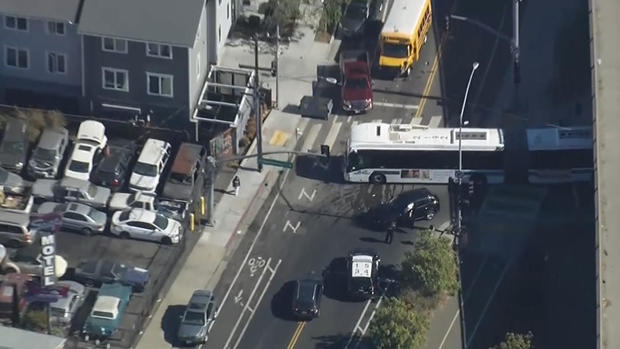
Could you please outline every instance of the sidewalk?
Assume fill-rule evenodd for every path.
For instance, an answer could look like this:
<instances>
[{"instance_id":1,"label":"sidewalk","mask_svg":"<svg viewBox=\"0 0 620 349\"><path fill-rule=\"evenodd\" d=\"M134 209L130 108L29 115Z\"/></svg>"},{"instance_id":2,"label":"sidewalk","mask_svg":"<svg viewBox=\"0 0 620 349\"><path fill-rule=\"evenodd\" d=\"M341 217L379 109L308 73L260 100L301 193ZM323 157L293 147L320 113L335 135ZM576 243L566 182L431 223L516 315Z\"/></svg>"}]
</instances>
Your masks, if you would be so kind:
<instances>
[{"instance_id":1,"label":"sidewalk","mask_svg":"<svg viewBox=\"0 0 620 349\"><path fill-rule=\"evenodd\" d=\"M168 348L172 347L164 337L164 328L169 325L168 321L179 321L166 316L167 308L176 305L185 305L194 290L203 288L212 289L216 286L226 266L225 256L230 253L233 240L242 238L245 230L277 181L280 169L265 165L262 173L252 169L257 169L256 157L242 160L240 168L236 173L239 177L241 185L238 196L223 194L216 204L214 213L215 227L204 227L196 245L190 248L189 256L178 272L167 293L162 299L143 332L137 348L151 349ZM330 44L314 42L314 31L309 27L303 26L298 29L296 38L287 45L281 45L280 68L280 106L297 105L302 96L311 93L311 84L316 74L316 65L326 62ZM273 109L263 124L263 152L291 150L296 146L296 128L300 126L301 116ZM254 65L253 47L250 43L239 40L225 47L222 61L224 66L239 68L239 64ZM267 67L273 58L273 49L265 43L260 43L259 66ZM275 98L275 79L261 72L261 81L263 85L274 90L272 98ZM289 160L289 154L269 155L270 159ZM229 180L226 188L219 187L222 181L216 181L217 188L232 192L233 188ZM248 154L256 154L256 142L253 142Z\"/></svg>"}]
</instances>

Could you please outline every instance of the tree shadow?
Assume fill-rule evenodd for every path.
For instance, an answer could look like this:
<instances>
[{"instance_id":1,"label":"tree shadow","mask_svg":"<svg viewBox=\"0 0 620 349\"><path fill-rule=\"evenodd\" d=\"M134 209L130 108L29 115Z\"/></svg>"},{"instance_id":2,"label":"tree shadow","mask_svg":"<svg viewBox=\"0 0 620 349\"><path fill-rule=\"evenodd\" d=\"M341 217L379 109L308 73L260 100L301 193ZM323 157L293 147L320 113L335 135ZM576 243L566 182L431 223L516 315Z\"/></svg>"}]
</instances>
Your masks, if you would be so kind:
<instances>
[{"instance_id":1,"label":"tree shadow","mask_svg":"<svg viewBox=\"0 0 620 349\"><path fill-rule=\"evenodd\" d=\"M357 302L357 300L351 298L347 293L347 276L346 257L337 257L331 261L327 268L323 271L324 291L325 296L331 299L344 302Z\"/></svg>"},{"instance_id":2,"label":"tree shadow","mask_svg":"<svg viewBox=\"0 0 620 349\"><path fill-rule=\"evenodd\" d=\"M332 156L330 159L326 159L323 155L301 155L296 158L295 165L295 171L297 176L316 180L320 180L329 183L345 183L342 174L342 165L343 157L336 157ZM303 149L301 150L305 151L308 149Z\"/></svg>"},{"instance_id":3,"label":"tree shadow","mask_svg":"<svg viewBox=\"0 0 620 349\"><path fill-rule=\"evenodd\" d=\"M271 301L271 308L272 314L276 317L286 321L297 321L292 311L292 306L294 287L294 281L286 281L278 291L273 297Z\"/></svg>"},{"instance_id":4,"label":"tree shadow","mask_svg":"<svg viewBox=\"0 0 620 349\"><path fill-rule=\"evenodd\" d=\"M340 349L345 347L349 339L350 334L337 334L333 335L328 335L312 337L312 338L316 343L313 348L320 349Z\"/></svg>"},{"instance_id":5,"label":"tree shadow","mask_svg":"<svg viewBox=\"0 0 620 349\"><path fill-rule=\"evenodd\" d=\"M164 340L170 344L176 346L177 344L177 334L180 323L181 318L186 308L186 305L170 305L166 310L162 318L161 323L161 328L164 333Z\"/></svg>"},{"instance_id":6,"label":"tree shadow","mask_svg":"<svg viewBox=\"0 0 620 349\"><path fill-rule=\"evenodd\" d=\"M362 237L358 239L364 242L375 243L385 243L385 241L384 239L380 239L372 237Z\"/></svg>"}]
</instances>

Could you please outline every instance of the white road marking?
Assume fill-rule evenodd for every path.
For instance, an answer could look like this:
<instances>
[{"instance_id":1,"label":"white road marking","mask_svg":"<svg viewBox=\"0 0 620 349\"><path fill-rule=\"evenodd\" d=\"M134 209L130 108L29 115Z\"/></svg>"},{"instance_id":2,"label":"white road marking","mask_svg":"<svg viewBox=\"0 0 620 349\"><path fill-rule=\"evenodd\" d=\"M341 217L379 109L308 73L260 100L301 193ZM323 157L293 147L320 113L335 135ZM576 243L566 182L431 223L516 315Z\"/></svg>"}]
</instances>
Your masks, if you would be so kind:
<instances>
[{"instance_id":1,"label":"white road marking","mask_svg":"<svg viewBox=\"0 0 620 349\"><path fill-rule=\"evenodd\" d=\"M286 231L289 226L292 229L294 234L296 234L296 231L299 227L301 223L301 221L298 221L296 225L294 226L291 224L289 220L287 220L282 230L284 232Z\"/></svg>"},{"instance_id":2,"label":"white road marking","mask_svg":"<svg viewBox=\"0 0 620 349\"><path fill-rule=\"evenodd\" d=\"M235 303L239 303L242 299L243 289L241 289L238 294L238 295L234 297L234 301Z\"/></svg>"},{"instance_id":3,"label":"white road marking","mask_svg":"<svg viewBox=\"0 0 620 349\"><path fill-rule=\"evenodd\" d=\"M274 277L279 266L282 261L283 260L279 259L277 264L276 265L273 269L268 266L270 265L267 265L266 269L268 269L272 270L272 274L268 280L267 283L264 288L257 301L256 305L254 309L256 309L261 302L268 288ZM254 314L254 312L252 312L241 332L233 348L234 349L236 349L244 335L244 334L252 319Z\"/></svg>"},{"instance_id":4,"label":"white road marking","mask_svg":"<svg viewBox=\"0 0 620 349\"><path fill-rule=\"evenodd\" d=\"M301 191L298 197L298 200L302 200L300 199L305 196L310 202L312 202L317 192L316 188L315 190L314 188L311 195L308 195L304 187L302 187Z\"/></svg>"},{"instance_id":5,"label":"white road marking","mask_svg":"<svg viewBox=\"0 0 620 349\"><path fill-rule=\"evenodd\" d=\"M263 268L263 270L258 279L254 285L252 292L241 312L237 318L237 322L235 322L235 325L230 333L227 340L225 345L224 343L224 349L230 348L229 347L230 342L237 331L237 328L241 322L246 311L250 311L250 315L254 313L250 308L250 303L254 297L254 294L258 288L263 277L267 271L267 268ZM271 256L267 261L268 266L271 261ZM273 277L273 273L271 276Z\"/></svg>"},{"instance_id":6,"label":"white road marking","mask_svg":"<svg viewBox=\"0 0 620 349\"><path fill-rule=\"evenodd\" d=\"M460 314L460 310L458 310L455 314L451 322L449 327L446 332L438 348L438 349L442 349L443 345L444 345L447 338L457 318Z\"/></svg>"},{"instance_id":7,"label":"white road marking","mask_svg":"<svg viewBox=\"0 0 620 349\"><path fill-rule=\"evenodd\" d=\"M374 119L373 118L372 123L382 123L382 120L380 119Z\"/></svg>"},{"instance_id":8,"label":"white road marking","mask_svg":"<svg viewBox=\"0 0 620 349\"><path fill-rule=\"evenodd\" d=\"M431 128L439 128L442 120L442 115L437 115L439 116L432 116L431 118L428 126Z\"/></svg>"},{"instance_id":9,"label":"white road marking","mask_svg":"<svg viewBox=\"0 0 620 349\"><path fill-rule=\"evenodd\" d=\"M300 149L307 150L311 150L312 146L319 134L320 130L322 126L321 124L314 124L312 126L307 134L308 135L304 141L304 146Z\"/></svg>"},{"instance_id":10,"label":"white road marking","mask_svg":"<svg viewBox=\"0 0 620 349\"><path fill-rule=\"evenodd\" d=\"M362 328L360 324L372 300L368 300L368 301L361 314L344 349L348 349L351 344L356 336L356 333L359 329L360 336L355 339L354 349L357 349L371 322L375 315L378 308L381 304L386 292L389 287L389 284L383 291L379 299L375 305L369 318L364 327Z\"/></svg>"},{"instance_id":11,"label":"white road marking","mask_svg":"<svg viewBox=\"0 0 620 349\"><path fill-rule=\"evenodd\" d=\"M332 125L325 140L324 144L328 144L332 149L335 142L341 127L343 123L341 122L336 122L332 124Z\"/></svg>"},{"instance_id":12,"label":"white road marking","mask_svg":"<svg viewBox=\"0 0 620 349\"><path fill-rule=\"evenodd\" d=\"M396 118L391 120L391 124L401 124L402 120L401 118Z\"/></svg>"},{"instance_id":13,"label":"white road marking","mask_svg":"<svg viewBox=\"0 0 620 349\"><path fill-rule=\"evenodd\" d=\"M377 102L373 102L374 106L378 106L391 108L408 109L417 110L419 107L419 105L407 104L403 104L386 102L376 101Z\"/></svg>"},{"instance_id":14,"label":"white road marking","mask_svg":"<svg viewBox=\"0 0 620 349\"><path fill-rule=\"evenodd\" d=\"M359 122L360 121L356 120L351 123L351 127L353 127L359 124Z\"/></svg>"},{"instance_id":15,"label":"white road marking","mask_svg":"<svg viewBox=\"0 0 620 349\"><path fill-rule=\"evenodd\" d=\"M347 123L351 123L352 119L352 115L349 115L347 118Z\"/></svg>"}]
</instances>

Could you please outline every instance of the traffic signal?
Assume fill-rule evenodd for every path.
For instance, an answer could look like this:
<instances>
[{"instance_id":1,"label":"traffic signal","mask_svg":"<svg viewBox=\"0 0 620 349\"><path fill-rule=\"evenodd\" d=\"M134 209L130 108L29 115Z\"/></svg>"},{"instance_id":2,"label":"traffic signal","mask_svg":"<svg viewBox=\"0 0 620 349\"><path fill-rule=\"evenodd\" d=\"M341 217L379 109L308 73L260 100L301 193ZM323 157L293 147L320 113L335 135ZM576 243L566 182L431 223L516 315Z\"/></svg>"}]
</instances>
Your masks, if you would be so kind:
<instances>
[{"instance_id":1,"label":"traffic signal","mask_svg":"<svg viewBox=\"0 0 620 349\"><path fill-rule=\"evenodd\" d=\"M328 145L322 145L320 146L321 154L326 156L327 159L331 158L330 157L330 146Z\"/></svg>"}]
</instances>

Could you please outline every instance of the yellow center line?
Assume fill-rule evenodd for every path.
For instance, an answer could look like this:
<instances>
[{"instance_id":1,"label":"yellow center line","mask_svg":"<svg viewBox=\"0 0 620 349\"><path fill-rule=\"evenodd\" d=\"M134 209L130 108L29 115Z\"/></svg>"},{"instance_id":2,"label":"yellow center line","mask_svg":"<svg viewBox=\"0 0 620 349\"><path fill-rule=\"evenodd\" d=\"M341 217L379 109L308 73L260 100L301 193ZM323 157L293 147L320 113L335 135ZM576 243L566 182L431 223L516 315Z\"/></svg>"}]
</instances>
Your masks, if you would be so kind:
<instances>
[{"instance_id":1,"label":"yellow center line","mask_svg":"<svg viewBox=\"0 0 620 349\"><path fill-rule=\"evenodd\" d=\"M421 96L421 100L418 108L414 117L414 120L420 117L424 109L426 103L427 97L432 87L433 81L437 71L439 61L441 56L442 50L443 45L448 35L444 32L440 41L440 43L431 68L431 72L427 81L424 89Z\"/></svg>"},{"instance_id":2,"label":"yellow center line","mask_svg":"<svg viewBox=\"0 0 620 349\"><path fill-rule=\"evenodd\" d=\"M298 322L298 325L294 332L292 337L287 347L287 349L293 349L295 346L298 340L301 333L302 333L303 329L305 326L306 322L302 321Z\"/></svg>"}]
</instances>

